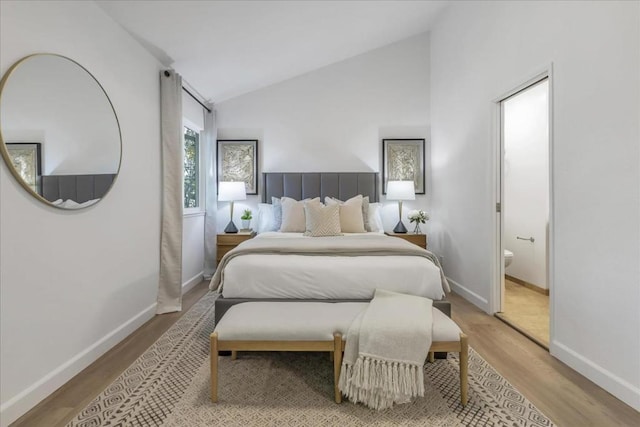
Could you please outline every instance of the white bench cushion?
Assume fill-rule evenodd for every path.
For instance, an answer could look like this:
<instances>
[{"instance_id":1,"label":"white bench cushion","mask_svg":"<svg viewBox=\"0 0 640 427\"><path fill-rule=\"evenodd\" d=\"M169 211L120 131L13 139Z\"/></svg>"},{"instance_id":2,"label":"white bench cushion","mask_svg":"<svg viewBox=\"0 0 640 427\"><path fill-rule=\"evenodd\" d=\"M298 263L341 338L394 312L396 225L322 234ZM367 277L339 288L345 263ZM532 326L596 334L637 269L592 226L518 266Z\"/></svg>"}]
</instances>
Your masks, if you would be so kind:
<instances>
[{"instance_id":1,"label":"white bench cushion","mask_svg":"<svg viewBox=\"0 0 640 427\"><path fill-rule=\"evenodd\" d=\"M338 332L345 338L348 328L356 317L367 307L368 303L285 302L247 302L234 305L226 312L215 329L218 334L218 340L267 341L332 341L334 333ZM433 342L454 341L459 341L461 331L457 324L438 309L433 308Z\"/></svg>"},{"instance_id":2,"label":"white bench cushion","mask_svg":"<svg viewBox=\"0 0 640 427\"><path fill-rule=\"evenodd\" d=\"M460 341L460 334L462 331L456 323L442 312L436 308L433 308L432 342Z\"/></svg>"},{"instance_id":3,"label":"white bench cushion","mask_svg":"<svg viewBox=\"0 0 640 427\"><path fill-rule=\"evenodd\" d=\"M368 303L334 303L312 302L248 302L234 305L226 312L215 329L219 340L242 340L255 341L259 340L278 341L332 341L334 332L339 332L344 336L352 322L366 307Z\"/></svg>"}]
</instances>

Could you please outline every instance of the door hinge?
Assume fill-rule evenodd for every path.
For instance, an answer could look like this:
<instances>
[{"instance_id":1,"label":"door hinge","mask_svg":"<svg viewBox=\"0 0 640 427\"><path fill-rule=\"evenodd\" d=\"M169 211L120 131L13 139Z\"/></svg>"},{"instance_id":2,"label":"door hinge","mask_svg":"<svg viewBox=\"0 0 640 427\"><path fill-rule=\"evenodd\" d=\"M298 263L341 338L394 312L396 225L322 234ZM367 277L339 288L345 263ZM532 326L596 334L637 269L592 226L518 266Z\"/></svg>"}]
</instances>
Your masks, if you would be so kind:
<instances>
[{"instance_id":1,"label":"door hinge","mask_svg":"<svg viewBox=\"0 0 640 427\"><path fill-rule=\"evenodd\" d=\"M496 211L497 213L501 213L501 204L502 203L498 202L496 204Z\"/></svg>"}]
</instances>

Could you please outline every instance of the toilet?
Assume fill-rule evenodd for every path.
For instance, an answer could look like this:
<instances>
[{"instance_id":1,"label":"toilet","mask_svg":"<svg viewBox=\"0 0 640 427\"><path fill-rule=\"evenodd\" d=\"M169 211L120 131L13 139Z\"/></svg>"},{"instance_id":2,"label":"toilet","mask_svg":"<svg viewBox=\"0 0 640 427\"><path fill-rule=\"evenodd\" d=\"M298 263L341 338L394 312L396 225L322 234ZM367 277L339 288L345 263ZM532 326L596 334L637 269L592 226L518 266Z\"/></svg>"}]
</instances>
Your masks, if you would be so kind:
<instances>
[{"instance_id":1,"label":"toilet","mask_svg":"<svg viewBox=\"0 0 640 427\"><path fill-rule=\"evenodd\" d=\"M513 259L513 252L510 251L506 249L504 251L504 264L505 268L509 266L511 263Z\"/></svg>"}]
</instances>

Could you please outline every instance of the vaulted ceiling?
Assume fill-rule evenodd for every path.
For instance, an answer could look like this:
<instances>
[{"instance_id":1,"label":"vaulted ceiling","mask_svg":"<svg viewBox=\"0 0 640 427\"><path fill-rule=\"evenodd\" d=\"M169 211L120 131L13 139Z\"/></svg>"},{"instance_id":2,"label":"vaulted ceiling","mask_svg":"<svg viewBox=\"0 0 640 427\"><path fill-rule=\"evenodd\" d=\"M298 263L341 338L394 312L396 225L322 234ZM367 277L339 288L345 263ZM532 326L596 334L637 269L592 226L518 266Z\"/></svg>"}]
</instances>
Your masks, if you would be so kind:
<instances>
[{"instance_id":1,"label":"vaulted ceiling","mask_svg":"<svg viewBox=\"0 0 640 427\"><path fill-rule=\"evenodd\" d=\"M173 68L206 99L218 102L270 85L429 30L435 18L446 5L445 1L169 1L117 1L97 0L97 4L165 65Z\"/></svg>"}]
</instances>

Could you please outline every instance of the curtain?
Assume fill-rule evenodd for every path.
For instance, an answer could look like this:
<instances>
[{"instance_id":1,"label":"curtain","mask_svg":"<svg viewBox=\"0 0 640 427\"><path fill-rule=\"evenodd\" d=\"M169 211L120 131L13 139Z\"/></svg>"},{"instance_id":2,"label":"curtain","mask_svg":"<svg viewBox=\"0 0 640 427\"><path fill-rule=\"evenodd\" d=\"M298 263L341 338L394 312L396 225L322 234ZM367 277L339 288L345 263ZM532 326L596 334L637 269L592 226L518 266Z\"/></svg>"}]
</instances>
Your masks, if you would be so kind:
<instances>
[{"instance_id":1,"label":"curtain","mask_svg":"<svg viewBox=\"0 0 640 427\"><path fill-rule=\"evenodd\" d=\"M204 236L205 256L204 275L205 279L210 279L216 268L216 246L217 226L216 219L217 205L216 172L216 150L217 130L215 126L215 111L212 104L208 104L209 112L205 110L203 141L206 148L205 157L206 161L205 168L205 204L206 212L205 217Z\"/></svg>"},{"instance_id":2,"label":"curtain","mask_svg":"<svg viewBox=\"0 0 640 427\"><path fill-rule=\"evenodd\" d=\"M181 311L182 289L182 238L183 216L182 206L183 166L182 94L182 77L172 70L161 71L160 78L162 162L162 211L159 284L156 314Z\"/></svg>"}]
</instances>

